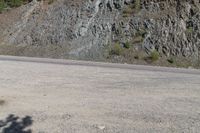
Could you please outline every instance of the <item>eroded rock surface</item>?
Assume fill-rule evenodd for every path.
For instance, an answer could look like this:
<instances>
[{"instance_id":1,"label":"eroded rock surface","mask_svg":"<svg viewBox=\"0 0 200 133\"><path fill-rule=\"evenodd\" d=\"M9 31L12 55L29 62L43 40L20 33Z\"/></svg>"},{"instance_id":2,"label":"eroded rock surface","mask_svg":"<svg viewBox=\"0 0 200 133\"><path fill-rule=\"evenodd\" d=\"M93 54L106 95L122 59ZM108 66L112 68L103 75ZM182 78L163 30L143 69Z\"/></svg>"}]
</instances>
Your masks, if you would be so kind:
<instances>
[{"instance_id":1,"label":"eroded rock surface","mask_svg":"<svg viewBox=\"0 0 200 133\"><path fill-rule=\"evenodd\" d=\"M114 43L118 42L122 46L128 42L133 46L133 49L143 51L146 53L150 53L156 50L163 56L168 57L172 56L185 58L195 60L193 61L198 63L200 51L200 4L198 0L58 0L51 4L44 1L36 1L36 0L20 8L21 14L21 20L12 25L3 32L4 41L1 41L5 44L18 45L36 47L56 46L61 48L65 47L67 50L57 55L64 58L87 59L103 59L107 58L109 49Z\"/></svg>"}]
</instances>

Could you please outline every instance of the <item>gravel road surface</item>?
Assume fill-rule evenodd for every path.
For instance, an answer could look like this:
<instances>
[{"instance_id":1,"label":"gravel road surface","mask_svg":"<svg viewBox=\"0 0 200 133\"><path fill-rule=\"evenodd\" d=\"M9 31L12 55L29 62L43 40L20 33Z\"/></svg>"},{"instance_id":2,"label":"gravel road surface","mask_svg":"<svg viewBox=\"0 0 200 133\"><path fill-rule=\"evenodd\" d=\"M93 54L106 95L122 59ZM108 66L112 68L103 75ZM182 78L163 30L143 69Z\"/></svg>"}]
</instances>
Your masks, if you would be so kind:
<instances>
[{"instance_id":1,"label":"gravel road surface","mask_svg":"<svg viewBox=\"0 0 200 133\"><path fill-rule=\"evenodd\" d=\"M146 66L135 65L119 64L100 63L66 60L42 59L22 57L0 56L0 132L5 133L96 133L199 133L200 129L200 71L192 69L184 69Z\"/></svg>"}]
</instances>

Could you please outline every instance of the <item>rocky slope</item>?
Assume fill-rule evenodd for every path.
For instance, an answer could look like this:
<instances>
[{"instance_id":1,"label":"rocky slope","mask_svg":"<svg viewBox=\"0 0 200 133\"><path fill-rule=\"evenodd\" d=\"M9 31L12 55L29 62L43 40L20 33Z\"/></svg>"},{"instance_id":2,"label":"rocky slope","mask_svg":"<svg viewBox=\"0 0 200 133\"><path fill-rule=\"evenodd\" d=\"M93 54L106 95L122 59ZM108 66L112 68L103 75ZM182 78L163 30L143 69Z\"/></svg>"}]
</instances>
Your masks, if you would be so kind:
<instances>
[{"instance_id":1,"label":"rocky slope","mask_svg":"<svg viewBox=\"0 0 200 133\"><path fill-rule=\"evenodd\" d=\"M58 0L49 2L45 1L37 1L35 0L30 3L19 8L20 15L17 17L21 20L15 21L1 30L4 31L0 33L1 43L0 53L7 54L64 58L95 60L107 60L111 61L132 63L139 62L138 60L144 60L142 62L148 62L152 58L146 58L152 56L157 60L156 54L160 56L159 62L161 64L169 62L171 65L175 62L184 62L194 66L199 66L200 44L200 4L199 0Z\"/></svg>"}]
</instances>

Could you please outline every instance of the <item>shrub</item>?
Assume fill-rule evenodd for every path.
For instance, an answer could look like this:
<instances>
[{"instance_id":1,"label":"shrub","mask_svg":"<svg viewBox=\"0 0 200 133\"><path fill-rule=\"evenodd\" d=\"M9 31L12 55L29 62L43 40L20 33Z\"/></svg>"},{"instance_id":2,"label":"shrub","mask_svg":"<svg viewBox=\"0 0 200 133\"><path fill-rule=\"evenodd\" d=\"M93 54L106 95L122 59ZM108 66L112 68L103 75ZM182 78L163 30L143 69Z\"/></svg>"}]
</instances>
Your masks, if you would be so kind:
<instances>
[{"instance_id":1,"label":"shrub","mask_svg":"<svg viewBox=\"0 0 200 133\"><path fill-rule=\"evenodd\" d=\"M0 14L5 8L9 7L13 8L14 7L18 7L26 3L31 2L31 0L0 0Z\"/></svg>"},{"instance_id":2,"label":"shrub","mask_svg":"<svg viewBox=\"0 0 200 133\"><path fill-rule=\"evenodd\" d=\"M130 47L130 43L128 41L124 44L124 48L129 49Z\"/></svg>"},{"instance_id":3,"label":"shrub","mask_svg":"<svg viewBox=\"0 0 200 133\"><path fill-rule=\"evenodd\" d=\"M10 7L18 7L22 5L23 4L23 0L6 0L7 5Z\"/></svg>"},{"instance_id":4,"label":"shrub","mask_svg":"<svg viewBox=\"0 0 200 133\"><path fill-rule=\"evenodd\" d=\"M2 12L7 6L7 4L2 0L0 0L0 13L2 13Z\"/></svg>"},{"instance_id":5,"label":"shrub","mask_svg":"<svg viewBox=\"0 0 200 133\"><path fill-rule=\"evenodd\" d=\"M158 60L160 55L159 54L155 49L154 51L152 51L150 55L150 59L153 61L157 61Z\"/></svg>"},{"instance_id":6,"label":"shrub","mask_svg":"<svg viewBox=\"0 0 200 133\"><path fill-rule=\"evenodd\" d=\"M119 41L117 44L116 42L110 51L109 54L112 55L121 55L122 53L122 49L119 43Z\"/></svg>"}]
</instances>

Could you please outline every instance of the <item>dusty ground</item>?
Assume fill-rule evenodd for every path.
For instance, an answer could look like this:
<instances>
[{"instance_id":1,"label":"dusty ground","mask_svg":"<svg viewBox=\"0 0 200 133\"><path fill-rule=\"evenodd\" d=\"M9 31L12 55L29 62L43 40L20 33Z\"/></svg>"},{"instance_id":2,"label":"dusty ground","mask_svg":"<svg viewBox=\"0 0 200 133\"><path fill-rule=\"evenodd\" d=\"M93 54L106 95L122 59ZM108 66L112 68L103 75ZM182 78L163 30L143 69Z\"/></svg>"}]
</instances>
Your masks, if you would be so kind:
<instances>
[{"instance_id":1,"label":"dusty ground","mask_svg":"<svg viewBox=\"0 0 200 133\"><path fill-rule=\"evenodd\" d=\"M26 59L13 58L8 60L4 57L0 58L0 100L3 101L0 105L0 132L7 133L15 133L13 132L27 133L26 130L31 129L33 133L106 133L131 133L133 132L146 133L174 132L179 133L198 133L200 130L200 70L194 70L178 69L125 65L99 63L81 62L44 59L37 59L25 58ZM18 60L24 60L23 62Z\"/></svg>"}]
</instances>

